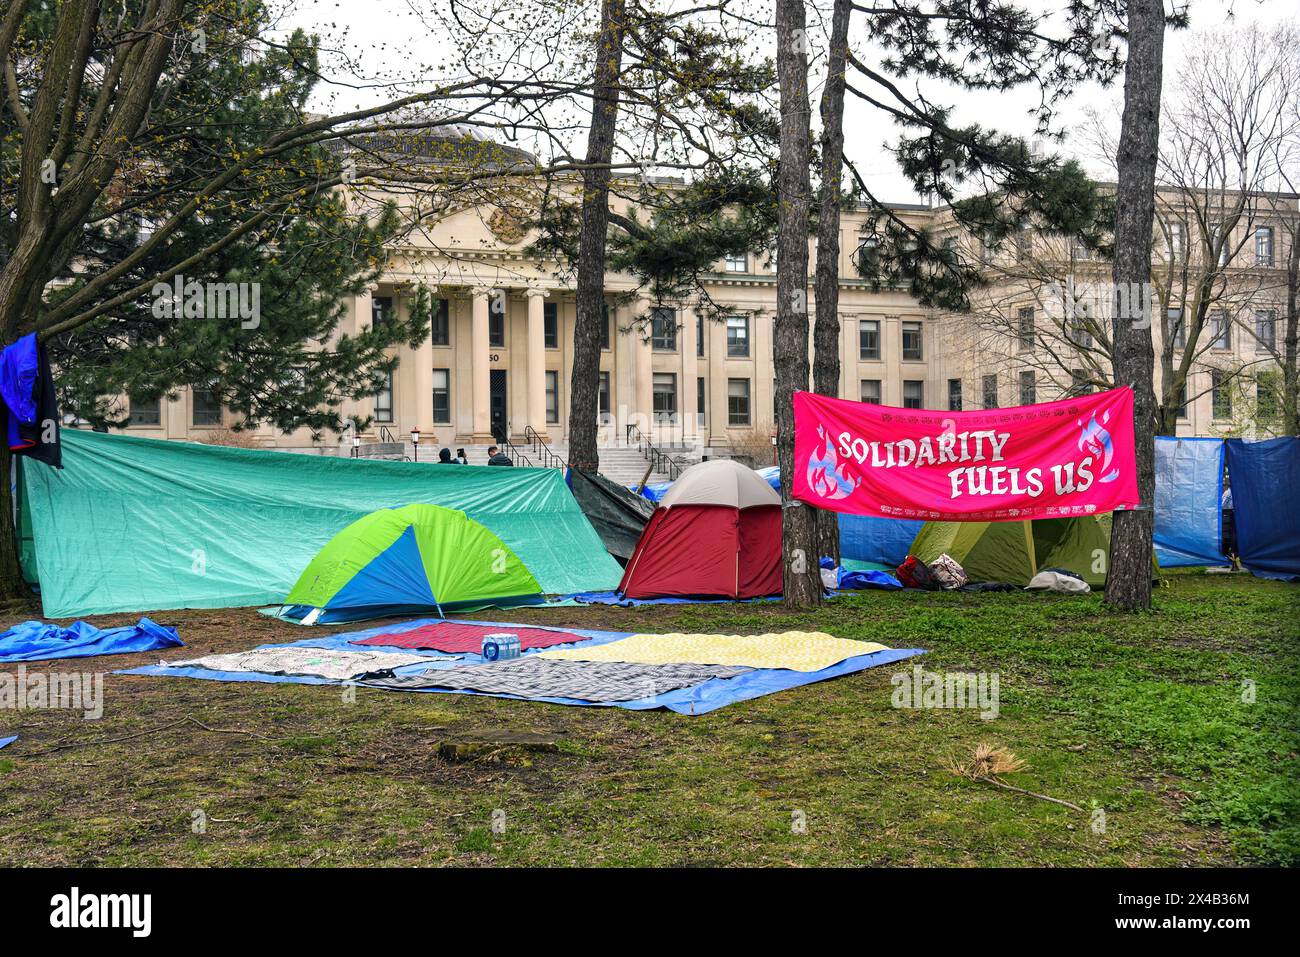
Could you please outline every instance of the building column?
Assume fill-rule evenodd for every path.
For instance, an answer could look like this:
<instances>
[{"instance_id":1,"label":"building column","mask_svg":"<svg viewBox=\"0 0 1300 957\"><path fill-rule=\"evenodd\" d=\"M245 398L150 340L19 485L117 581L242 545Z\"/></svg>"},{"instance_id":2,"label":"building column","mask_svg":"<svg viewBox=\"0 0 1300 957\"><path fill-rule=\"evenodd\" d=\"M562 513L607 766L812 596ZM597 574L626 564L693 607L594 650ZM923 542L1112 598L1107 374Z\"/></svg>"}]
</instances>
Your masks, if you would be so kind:
<instances>
[{"instance_id":1,"label":"building column","mask_svg":"<svg viewBox=\"0 0 1300 957\"><path fill-rule=\"evenodd\" d=\"M722 447L729 446L727 397L728 393L728 369L726 355L726 331L724 323L711 319L706 325L706 334L709 338L708 359L709 376L708 381L709 398L708 423L709 445ZM753 395L751 382L751 403ZM753 418L751 405L751 424Z\"/></svg>"},{"instance_id":2,"label":"building column","mask_svg":"<svg viewBox=\"0 0 1300 957\"><path fill-rule=\"evenodd\" d=\"M754 380L751 388L752 418L755 430L765 435L776 429L774 411L774 382L775 374L773 317L767 314L752 314L750 319L751 331L751 349L753 358Z\"/></svg>"},{"instance_id":3,"label":"building column","mask_svg":"<svg viewBox=\"0 0 1300 957\"><path fill-rule=\"evenodd\" d=\"M431 449L438 443L432 416L433 348L431 330L426 330L419 345L410 350L409 358L411 363L410 389L405 391L411 394L410 425L404 424L408 415L394 416L395 420L401 421L408 433L411 428L419 428L422 434L427 436ZM396 394L398 384L396 380L402 368L400 364L395 376L394 389ZM405 435L398 435L399 440L405 440ZM397 347L402 350L408 349L404 345Z\"/></svg>"},{"instance_id":4,"label":"building column","mask_svg":"<svg viewBox=\"0 0 1300 957\"><path fill-rule=\"evenodd\" d=\"M644 327L634 327L631 333L634 351L634 399L631 422L637 425L646 436L654 441L652 379L653 375L651 337L653 328L648 319ZM647 299L639 299L636 304L637 316L648 316L650 305Z\"/></svg>"},{"instance_id":5,"label":"building column","mask_svg":"<svg viewBox=\"0 0 1300 957\"><path fill-rule=\"evenodd\" d=\"M858 345L859 315L854 314L840 316L841 328L841 369L840 398L858 401L861 397L857 373L860 351Z\"/></svg>"},{"instance_id":6,"label":"building column","mask_svg":"<svg viewBox=\"0 0 1300 957\"><path fill-rule=\"evenodd\" d=\"M902 406L902 346L900 317L896 315L881 316L881 356L883 363L882 404L898 407Z\"/></svg>"},{"instance_id":7,"label":"building column","mask_svg":"<svg viewBox=\"0 0 1300 957\"><path fill-rule=\"evenodd\" d=\"M491 445L493 441L490 428L489 319L490 297L492 290L486 287L475 287L472 291L471 350L471 399L472 423L471 444Z\"/></svg>"},{"instance_id":8,"label":"building column","mask_svg":"<svg viewBox=\"0 0 1300 957\"><path fill-rule=\"evenodd\" d=\"M351 297L350 309L351 313L351 331L353 335L358 335L370 329L373 320L372 301L377 288L371 287L365 289ZM373 414L373 397L365 396L350 400L345 400L342 406L341 413L344 418L354 415L360 418L365 419ZM351 434L350 429L344 437L350 442ZM373 432L375 428L373 423L367 428Z\"/></svg>"},{"instance_id":9,"label":"building column","mask_svg":"<svg viewBox=\"0 0 1300 957\"><path fill-rule=\"evenodd\" d=\"M551 441L547 429L545 381L546 363L544 329L544 301L548 294L548 290L534 287L527 290L527 320L526 423L545 441Z\"/></svg>"},{"instance_id":10,"label":"building column","mask_svg":"<svg viewBox=\"0 0 1300 957\"><path fill-rule=\"evenodd\" d=\"M679 376L678 395L679 417L681 422L680 433L682 444L692 445L696 442L697 424L697 383L697 346L696 342L697 322L696 311L692 308L685 308L681 311L682 317L682 326L679 336L679 347L681 351L681 371Z\"/></svg>"}]
</instances>

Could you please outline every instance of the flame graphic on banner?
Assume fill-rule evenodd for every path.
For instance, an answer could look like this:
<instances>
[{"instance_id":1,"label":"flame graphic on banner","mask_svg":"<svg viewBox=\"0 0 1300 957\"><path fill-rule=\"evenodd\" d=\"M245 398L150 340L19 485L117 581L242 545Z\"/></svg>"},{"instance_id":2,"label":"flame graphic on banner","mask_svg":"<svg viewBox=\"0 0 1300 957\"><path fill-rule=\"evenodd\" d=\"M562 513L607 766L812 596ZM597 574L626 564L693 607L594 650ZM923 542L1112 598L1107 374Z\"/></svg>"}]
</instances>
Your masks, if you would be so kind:
<instances>
[{"instance_id":1,"label":"flame graphic on banner","mask_svg":"<svg viewBox=\"0 0 1300 957\"><path fill-rule=\"evenodd\" d=\"M824 442L824 454L820 459L814 452L809 458L806 476L809 487L821 498L829 500L837 500L849 497L858 486L859 480L852 479L841 472L837 454L831 441L826 435L823 427L818 425L818 433Z\"/></svg>"},{"instance_id":2,"label":"flame graphic on banner","mask_svg":"<svg viewBox=\"0 0 1300 957\"><path fill-rule=\"evenodd\" d=\"M1088 425L1084 427L1080 419L1078 423L1082 430L1078 444L1079 449L1087 452L1093 456L1102 458L1101 471L1105 474L1098 480L1102 483L1112 482L1119 477L1118 469L1105 472L1110 466L1113 454L1113 447L1109 431L1102 426L1109 421L1109 411L1103 413L1102 423L1098 423L1094 412Z\"/></svg>"}]
</instances>

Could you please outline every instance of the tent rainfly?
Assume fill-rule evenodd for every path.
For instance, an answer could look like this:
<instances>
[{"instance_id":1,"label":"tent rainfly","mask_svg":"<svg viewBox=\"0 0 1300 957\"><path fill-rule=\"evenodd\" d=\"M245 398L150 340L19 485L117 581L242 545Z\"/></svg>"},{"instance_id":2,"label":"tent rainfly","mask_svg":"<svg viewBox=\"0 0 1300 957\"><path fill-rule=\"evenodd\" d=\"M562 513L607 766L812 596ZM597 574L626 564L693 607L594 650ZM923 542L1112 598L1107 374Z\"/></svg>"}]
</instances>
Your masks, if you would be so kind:
<instances>
[{"instance_id":1,"label":"tent rainfly","mask_svg":"<svg viewBox=\"0 0 1300 957\"><path fill-rule=\"evenodd\" d=\"M688 597L751 598L782 593L781 544L781 503L778 494L754 471L732 460L710 460L687 469L664 495L645 529L626 568L618 590L629 598Z\"/></svg>"}]
</instances>

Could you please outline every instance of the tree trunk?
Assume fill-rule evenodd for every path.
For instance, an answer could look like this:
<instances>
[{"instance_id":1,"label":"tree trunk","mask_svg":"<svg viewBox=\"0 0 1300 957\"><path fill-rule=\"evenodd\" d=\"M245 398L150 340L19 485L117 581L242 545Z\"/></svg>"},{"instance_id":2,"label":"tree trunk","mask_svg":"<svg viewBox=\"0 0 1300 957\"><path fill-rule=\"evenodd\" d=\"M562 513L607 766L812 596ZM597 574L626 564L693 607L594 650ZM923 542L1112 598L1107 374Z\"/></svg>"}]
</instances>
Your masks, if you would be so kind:
<instances>
[{"instance_id":1,"label":"tree trunk","mask_svg":"<svg viewBox=\"0 0 1300 957\"><path fill-rule=\"evenodd\" d=\"M0 606L24 604L30 601L30 594L23 580L18 553L18 535L11 482L13 457L6 442L0 442L0 542Z\"/></svg>"},{"instance_id":2,"label":"tree trunk","mask_svg":"<svg viewBox=\"0 0 1300 957\"><path fill-rule=\"evenodd\" d=\"M1282 357L1282 387L1283 421L1282 435L1300 436L1300 370L1297 366L1297 354L1300 337L1300 228L1291 229L1291 247L1288 255L1286 320Z\"/></svg>"},{"instance_id":3,"label":"tree trunk","mask_svg":"<svg viewBox=\"0 0 1300 957\"><path fill-rule=\"evenodd\" d=\"M844 143L843 124L848 33L853 0L835 0L827 65L827 77L820 102L821 132L821 179L817 228L815 286L816 313L814 330L813 387L815 392L833 397L839 394L840 364L840 323L838 315L838 293L841 213L841 181ZM840 561L838 512L817 509L817 554Z\"/></svg>"},{"instance_id":4,"label":"tree trunk","mask_svg":"<svg viewBox=\"0 0 1300 957\"><path fill-rule=\"evenodd\" d=\"M1128 57L1125 80L1125 99L1117 158L1118 177L1115 214L1113 279L1116 286L1113 328L1113 368L1116 385L1132 384L1135 395L1135 439L1140 509L1114 514L1105 597L1107 603L1124 610L1147 609L1151 604L1151 570L1154 486L1154 436L1156 424L1156 406L1153 386L1154 356L1150 321L1137 323L1120 309L1118 289L1150 284L1154 209L1154 183L1158 157L1165 15L1162 0L1130 0L1128 11Z\"/></svg>"},{"instance_id":5,"label":"tree trunk","mask_svg":"<svg viewBox=\"0 0 1300 957\"><path fill-rule=\"evenodd\" d=\"M601 27L596 42L593 107L583 179L583 188L576 282L576 313L568 437L568 466L588 471L597 470L598 400L601 329L604 322L604 295L610 171L619 105L621 65L625 24L625 0L602 0Z\"/></svg>"},{"instance_id":6,"label":"tree trunk","mask_svg":"<svg viewBox=\"0 0 1300 957\"><path fill-rule=\"evenodd\" d=\"M787 608L799 608L819 605L822 591L816 551L816 511L791 499L794 447L793 392L808 388L808 233L811 189L809 175L811 138L804 0L776 0L777 57L781 117L779 137L777 307L774 342L777 408L778 448L783 506L784 599Z\"/></svg>"}]
</instances>

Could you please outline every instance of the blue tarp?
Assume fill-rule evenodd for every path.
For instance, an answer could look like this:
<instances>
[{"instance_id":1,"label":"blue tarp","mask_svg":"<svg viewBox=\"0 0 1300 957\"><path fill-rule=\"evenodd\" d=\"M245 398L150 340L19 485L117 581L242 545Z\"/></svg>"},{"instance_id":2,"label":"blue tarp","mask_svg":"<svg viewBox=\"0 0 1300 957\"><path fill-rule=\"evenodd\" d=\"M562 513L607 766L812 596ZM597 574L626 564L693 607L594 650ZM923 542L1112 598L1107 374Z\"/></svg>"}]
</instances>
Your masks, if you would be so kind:
<instances>
[{"instance_id":1,"label":"blue tarp","mask_svg":"<svg viewBox=\"0 0 1300 957\"><path fill-rule=\"evenodd\" d=\"M15 735L6 737L0 738L0 750L17 740L19 736Z\"/></svg>"},{"instance_id":2,"label":"blue tarp","mask_svg":"<svg viewBox=\"0 0 1300 957\"><path fill-rule=\"evenodd\" d=\"M1232 493L1238 553L1244 566L1254 573L1269 577L1300 577L1300 512L1295 497L1300 489L1300 438L1284 437L1258 442L1230 439L1226 441L1228 472Z\"/></svg>"},{"instance_id":3,"label":"blue tarp","mask_svg":"<svg viewBox=\"0 0 1300 957\"><path fill-rule=\"evenodd\" d=\"M924 523L918 520L893 519L862 515L840 514L839 519L841 557L893 566L899 566L908 556L912 544Z\"/></svg>"},{"instance_id":4,"label":"blue tarp","mask_svg":"<svg viewBox=\"0 0 1300 957\"><path fill-rule=\"evenodd\" d=\"M0 662L45 660L148 651L183 645L175 629L157 624L146 617L141 619L137 625L101 630L83 621L78 621L65 628L57 625L33 620L17 625L0 635Z\"/></svg>"},{"instance_id":5,"label":"blue tarp","mask_svg":"<svg viewBox=\"0 0 1300 957\"><path fill-rule=\"evenodd\" d=\"M855 570L835 565L831 558L823 557L820 562L820 568L825 569L837 568L837 589L843 590L884 589L900 589L904 586L895 576L883 570L865 569Z\"/></svg>"},{"instance_id":6,"label":"blue tarp","mask_svg":"<svg viewBox=\"0 0 1300 957\"><path fill-rule=\"evenodd\" d=\"M730 704L890 663L924 653L923 649L890 649L847 659L818 672L803 672L781 669L759 669L728 679L714 678L695 686L645 698L621 702L596 703L578 699L544 697L524 699L519 696L450 689L418 689L407 693L486 694L490 696L568 705L621 707L630 710L668 709L681 714L703 714ZM149 666L116 672L122 674L197 678L209 680L340 685L345 683L316 677L216 671L200 668L172 668ZM351 642L385 633L408 630L443 620L431 617L362 631L264 647L310 647L357 650ZM417 664L395 669L397 675L485 662L478 654L466 654L455 660L430 652L429 664ZM631 633L565 628L597 645L629 637ZM526 627L503 622L465 622L503 628ZM402 648L403 653L421 654L425 652Z\"/></svg>"},{"instance_id":7,"label":"blue tarp","mask_svg":"<svg viewBox=\"0 0 1300 957\"><path fill-rule=\"evenodd\" d=\"M1154 537L1156 555L1161 568L1226 564L1221 550L1224 447L1221 439L1157 437L1155 444L1155 483Z\"/></svg>"}]
</instances>

